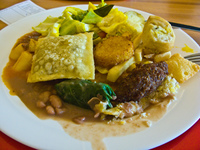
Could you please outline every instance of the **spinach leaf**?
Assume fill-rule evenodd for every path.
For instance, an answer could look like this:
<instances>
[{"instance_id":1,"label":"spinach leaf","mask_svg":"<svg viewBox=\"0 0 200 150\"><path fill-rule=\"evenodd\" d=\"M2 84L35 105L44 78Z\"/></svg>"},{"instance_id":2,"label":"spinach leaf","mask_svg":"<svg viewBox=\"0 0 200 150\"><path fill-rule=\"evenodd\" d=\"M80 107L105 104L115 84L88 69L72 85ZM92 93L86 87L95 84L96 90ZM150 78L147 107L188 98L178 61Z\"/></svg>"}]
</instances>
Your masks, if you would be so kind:
<instances>
[{"instance_id":1,"label":"spinach leaf","mask_svg":"<svg viewBox=\"0 0 200 150\"><path fill-rule=\"evenodd\" d=\"M66 80L59 83L55 85L55 88L58 94L63 101L80 107L90 109L90 108L87 102L93 97L97 97L98 94L102 96L102 101L106 102L107 100L108 104L107 107L112 109L112 105L110 101L111 100L113 99L113 96L116 96L114 92L110 86L106 84L102 83L98 83L92 82L88 80L84 80L72 79L70 80Z\"/></svg>"}]
</instances>

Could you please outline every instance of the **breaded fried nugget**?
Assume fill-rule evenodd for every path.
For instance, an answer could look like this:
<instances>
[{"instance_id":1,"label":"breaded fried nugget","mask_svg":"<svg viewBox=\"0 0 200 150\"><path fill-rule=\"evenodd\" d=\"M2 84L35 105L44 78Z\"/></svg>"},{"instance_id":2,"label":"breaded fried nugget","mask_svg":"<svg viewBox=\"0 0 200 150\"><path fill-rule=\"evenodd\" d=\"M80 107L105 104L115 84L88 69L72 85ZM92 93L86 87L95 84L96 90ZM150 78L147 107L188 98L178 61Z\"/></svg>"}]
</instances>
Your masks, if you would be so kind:
<instances>
[{"instance_id":1,"label":"breaded fried nugget","mask_svg":"<svg viewBox=\"0 0 200 150\"><path fill-rule=\"evenodd\" d=\"M121 36L112 36L108 38L99 43L98 44L95 48L94 55L95 63L98 67L99 66L107 68L110 68L118 64L127 60L132 56L133 56L134 51L132 42L125 37Z\"/></svg>"}]
</instances>

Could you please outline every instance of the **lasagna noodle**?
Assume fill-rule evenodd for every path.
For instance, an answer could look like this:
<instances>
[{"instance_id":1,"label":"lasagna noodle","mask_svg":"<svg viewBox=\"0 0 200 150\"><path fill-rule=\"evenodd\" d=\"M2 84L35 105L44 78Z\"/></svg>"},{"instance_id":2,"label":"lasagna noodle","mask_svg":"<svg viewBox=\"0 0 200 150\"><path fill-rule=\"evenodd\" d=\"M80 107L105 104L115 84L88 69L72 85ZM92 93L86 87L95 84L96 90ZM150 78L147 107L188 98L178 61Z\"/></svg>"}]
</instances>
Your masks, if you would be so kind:
<instances>
[{"instance_id":1,"label":"lasagna noodle","mask_svg":"<svg viewBox=\"0 0 200 150\"><path fill-rule=\"evenodd\" d=\"M57 79L69 78L88 79L94 79L95 73L94 61L93 54L93 33L82 33L75 35L68 35L57 37L53 37L51 36L39 39L37 43L36 48L35 54L33 58L32 66L30 74L29 74L27 82L35 82L52 80Z\"/></svg>"}]
</instances>

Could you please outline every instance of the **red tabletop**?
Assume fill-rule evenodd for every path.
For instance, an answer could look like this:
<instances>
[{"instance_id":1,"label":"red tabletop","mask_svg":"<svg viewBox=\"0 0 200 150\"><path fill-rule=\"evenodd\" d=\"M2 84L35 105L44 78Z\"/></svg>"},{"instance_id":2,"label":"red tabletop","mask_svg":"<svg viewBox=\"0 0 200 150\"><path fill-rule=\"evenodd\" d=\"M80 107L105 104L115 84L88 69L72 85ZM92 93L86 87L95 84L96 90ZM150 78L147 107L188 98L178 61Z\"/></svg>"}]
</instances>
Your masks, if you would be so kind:
<instances>
[{"instance_id":1,"label":"red tabletop","mask_svg":"<svg viewBox=\"0 0 200 150\"><path fill-rule=\"evenodd\" d=\"M181 135L173 140L165 144L160 146L153 149L151 150L200 150L200 120L198 120L191 128ZM0 132L0 150L36 150L34 149L29 147L14 140L6 135L2 132Z\"/></svg>"}]
</instances>

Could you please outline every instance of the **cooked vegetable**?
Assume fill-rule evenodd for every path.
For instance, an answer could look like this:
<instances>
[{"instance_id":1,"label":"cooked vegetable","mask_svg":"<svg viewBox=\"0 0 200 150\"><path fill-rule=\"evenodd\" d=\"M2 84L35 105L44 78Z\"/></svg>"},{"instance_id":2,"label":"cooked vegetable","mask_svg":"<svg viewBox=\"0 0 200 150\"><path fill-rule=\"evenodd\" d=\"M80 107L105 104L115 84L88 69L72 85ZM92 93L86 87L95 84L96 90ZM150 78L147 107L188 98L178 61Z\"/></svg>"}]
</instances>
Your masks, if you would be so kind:
<instances>
[{"instance_id":1,"label":"cooked vegetable","mask_svg":"<svg viewBox=\"0 0 200 150\"><path fill-rule=\"evenodd\" d=\"M61 37L63 35L73 35L79 33L83 33L87 31L91 31L89 30L94 26L91 24L86 24L81 22L77 20L73 20L67 19L69 20L64 20L60 28L60 33Z\"/></svg>"},{"instance_id":2,"label":"cooked vegetable","mask_svg":"<svg viewBox=\"0 0 200 150\"><path fill-rule=\"evenodd\" d=\"M118 25L125 23L128 17L122 12L117 9L119 8L114 8L116 9L112 9L107 16L104 17L101 22L97 23L97 26L102 30L107 33L112 33Z\"/></svg>"},{"instance_id":3,"label":"cooked vegetable","mask_svg":"<svg viewBox=\"0 0 200 150\"><path fill-rule=\"evenodd\" d=\"M23 51L15 64L14 63L13 69L16 71L25 71L31 68L32 58L32 54L26 51L24 51L24 53Z\"/></svg>"},{"instance_id":4,"label":"cooked vegetable","mask_svg":"<svg viewBox=\"0 0 200 150\"><path fill-rule=\"evenodd\" d=\"M112 81L110 82L115 82L123 72L131 66L135 61L134 62L134 57L131 57L130 59L118 65L113 67L108 71L107 80Z\"/></svg>"},{"instance_id":5,"label":"cooked vegetable","mask_svg":"<svg viewBox=\"0 0 200 150\"><path fill-rule=\"evenodd\" d=\"M109 12L110 12L114 5L104 5L104 6L94 10L95 13L102 17L103 17L107 16Z\"/></svg>"},{"instance_id":6,"label":"cooked vegetable","mask_svg":"<svg viewBox=\"0 0 200 150\"><path fill-rule=\"evenodd\" d=\"M128 34L128 37L129 35L132 41L141 33L142 33L142 32L144 25L145 21L144 17L140 14L134 11L129 11L124 13L127 17L127 18L126 22L120 24L109 34L115 35L119 35Z\"/></svg>"},{"instance_id":7,"label":"cooked vegetable","mask_svg":"<svg viewBox=\"0 0 200 150\"><path fill-rule=\"evenodd\" d=\"M23 44L21 42L19 45L12 49L12 50L9 56L12 60L17 60L20 56L21 54L24 50Z\"/></svg>"},{"instance_id":8,"label":"cooked vegetable","mask_svg":"<svg viewBox=\"0 0 200 150\"><path fill-rule=\"evenodd\" d=\"M98 7L94 6L90 1L89 5L88 10L83 10L79 8L73 7L68 7L63 11L63 15L58 17L54 17L50 16L48 17L36 27L33 27L33 29L44 36L56 36L54 37L65 35L71 35L86 32L91 31L94 26L95 25L102 20L102 17L105 17L111 10L114 5L108 5L103 2L105 1L102 1L102 2Z\"/></svg>"},{"instance_id":9,"label":"cooked vegetable","mask_svg":"<svg viewBox=\"0 0 200 150\"><path fill-rule=\"evenodd\" d=\"M37 41L33 39L30 39L28 50L30 52L35 52L36 46Z\"/></svg>"},{"instance_id":10,"label":"cooked vegetable","mask_svg":"<svg viewBox=\"0 0 200 150\"><path fill-rule=\"evenodd\" d=\"M58 22L59 18L50 16L49 15L46 19L37 26L32 28L34 29L32 30L34 30L39 33L40 33L44 36L46 36L53 31L50 30L52 30L55 23Z\"/></svg>"},{"instance_id":11,"label":"cooked vegetable","mask_svg":"<svg viewBox=\"0 0 200 150\"><path fill-rule=\"evenodd\" d=\"M102 17L97 14L92 10L94 9L90 9L89 11L85 16L82 21L84 23L95 24L101 21L102 19Z\"/></svg>"},{"instance_id":12,"label":"cooked vegetable","mask_svg":"<svg viewBox=\"0 0 200 150\"><path fill-rule=\"evenodd\" d=\"M73 79L71 80L66 80L55 85L56 90L58 94L64 102L70 103L80 107L90 109L90 107L88 104L88 102L91 98L96 97L99 95L102 96L102 100L103 102L107 102L107 106L108 108L112 108L112 104L111 104L110 100L112 100L114 96L116 96L112 89L109 85L102 83L98 83L92 82L88 80L83 80Z\"/></svg>"},{"instance_id":13,"label":"cooked vegetable","mask_svg":"<svg viewBox=\"0 0 200 150\"><path fill-rule=\"evenodd\" d=\"M88 12L90 9L94 10L98 8L93 4L90 2L89 1L88 8Z\"/></svg>"},{"instance_id":14,"label":"cooked vegetable","mask_svg":"<svg viewBox=\"0 0 200 150\"><path fill-rule=\"evenodd\" d=\"M101 3L96 7L99 8L104 6L107 5L104 1L105 0L101 0Z\"/></svg>"},{"instance_id":15,"label":"cooked vegetable","mask_svg":"<svg viewBox=\"0 0 200 150\"><path fill-rule=\"evenodd\" d=\"M67 19L71 19L72 21L72 19L76 20L81 21L87 13L87 11L85 10L79 9L81 8L71 7L67 7L63 12L63 17Z\"/></svg>"}]
</instances>

